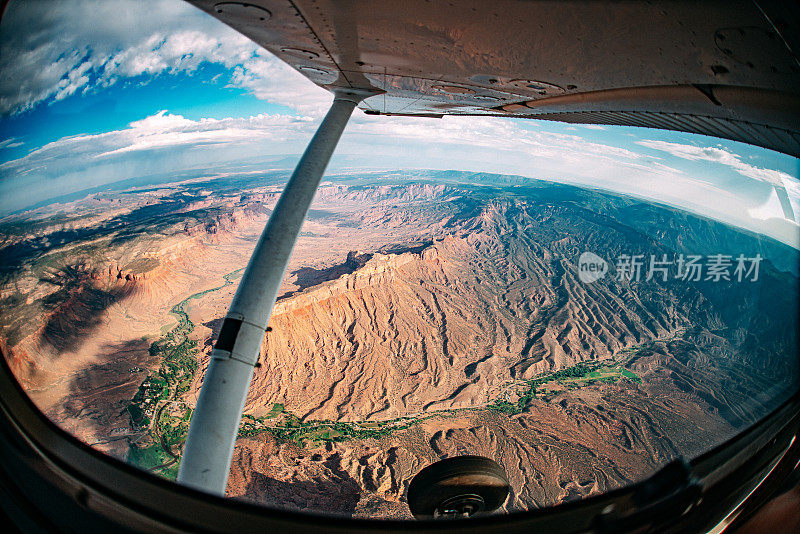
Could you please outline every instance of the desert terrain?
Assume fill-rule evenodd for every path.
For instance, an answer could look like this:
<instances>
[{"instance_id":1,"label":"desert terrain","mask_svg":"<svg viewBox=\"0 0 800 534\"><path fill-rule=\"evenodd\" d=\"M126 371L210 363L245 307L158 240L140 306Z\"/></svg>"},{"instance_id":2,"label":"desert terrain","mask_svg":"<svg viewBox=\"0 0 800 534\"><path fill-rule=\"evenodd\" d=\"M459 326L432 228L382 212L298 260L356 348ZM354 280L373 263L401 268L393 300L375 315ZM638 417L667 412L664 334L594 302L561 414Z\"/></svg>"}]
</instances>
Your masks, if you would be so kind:
<instances>
[{"instance_id":1,"label":"desert terrain","mask_svg":"<svg viewBox=\"0 0 800 534\"><path fill-rule=\"evenodd\" d=\"M403 499L414 473L440 458L478 453L494 459L505 469L513 489L503 509L511 511L554 505L619 487L648 476L673 457L699 455L765 415L797 388L797 251L780 243L665 206L516 176L424 170L340 173L323 182L302 232L271 319L247 402L229 479L228 496L271 506L349 516L411 518ZM0 342L15 375L39 408L60 426L100 450L166 478L175 478L182 446L210 352L237 283L288 173L278 171L222 174L89 194L0 219ZM623 254L674 258L680 255L762 256L757 280L681 280L672 264L669 276L632 280L618 276L613 262ZM609 275L589 284L579 278L579 257L588 250L608 260Z\"/></svg>"}]
</instances>

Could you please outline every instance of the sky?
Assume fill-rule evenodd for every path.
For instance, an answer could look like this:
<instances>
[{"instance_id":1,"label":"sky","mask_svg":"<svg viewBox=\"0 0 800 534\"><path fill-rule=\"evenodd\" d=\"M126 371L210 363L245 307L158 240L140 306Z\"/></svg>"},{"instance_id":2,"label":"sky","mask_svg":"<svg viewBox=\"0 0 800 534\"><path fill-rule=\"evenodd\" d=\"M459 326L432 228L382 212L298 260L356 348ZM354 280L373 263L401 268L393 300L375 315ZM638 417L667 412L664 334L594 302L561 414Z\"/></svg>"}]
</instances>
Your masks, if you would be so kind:
<instances>
[{"instance_id":1,"label":"sky","mask_svg":"<svg viewBox=\"0 0 800 534\"><path fill-rule=\"evenodd\" d=\"M205 170L220 165L302 153L333 97L235 31L181 0L99 0L58 2L12 2L0 22L0 200L0 217L63 195L139 177ZM483 117L408 118L368 116L356 110L336 151L350 166L374 169L449 169L513 174L609 190L665 203L771 236L800 249L798 159L741 143L697 135L642 128L569 125L555 122ZM791 222L785 218L775 186L787 192L796 217Z\"/></svg>"}]
</instances>

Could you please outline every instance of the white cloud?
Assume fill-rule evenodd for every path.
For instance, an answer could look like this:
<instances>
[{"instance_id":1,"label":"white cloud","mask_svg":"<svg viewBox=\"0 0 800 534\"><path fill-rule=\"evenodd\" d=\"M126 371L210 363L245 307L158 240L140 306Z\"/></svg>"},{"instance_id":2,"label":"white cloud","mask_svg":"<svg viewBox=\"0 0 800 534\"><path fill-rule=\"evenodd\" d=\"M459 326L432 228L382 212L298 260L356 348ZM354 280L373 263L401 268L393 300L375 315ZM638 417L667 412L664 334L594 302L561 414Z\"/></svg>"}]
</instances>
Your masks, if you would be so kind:
<instances>
[{"instance_id":1,"label":"white cloud","mask_svg":"<svg viewBox=\"0 0 800 534\"><path fill-rule=\"evenodd\" d=\"M169 181L174 174L192 170L203 172L214 166L257 156L296 154L301 151L313 133L316 121L310 118L281 115L260 115L239 119L205 119L194 121L162 111L152 116L132 123L126 128L99 134L71 136L47 144L18 159L0 164L0 217L12 211L58 196L129 179L158 175Z\"/></svg>"},{"instance_id":2,"label":"white cloud","mask_svg":"<svg viewBox=\"0 0 800 534\"><path fill-rule=\"evenodd\" d=\"M11 137L0 142L0 149L7 148L13 148L21 146L25 143L20 141L16 138Z\"/></svg>"},{"instance_id":3,"label":"white cloud","mask_svg":"<svg viewBox=\"0 0 800 534\"><path fill-rule=\"evenodd\" d=\"M493 118L446 116L440 119L357 115L348 129L348 133L369 135L373 140L385 137L394 140L402 139L417 144L467 145L471 147L484 147L502 151L514 151L527 154L538 159L557 159L560 163L572 162L579 165L585 162L595 165L600 160L618 165L628 165L642 159L641 155L625 148L589 141L577 135L555 133L542 130L521 127L512 120Z\"/></svg>"},{"instance_id":4,"label":"white cloud","mask_svg":"<svg viewBox=\"0 0 800 534\"><path fill-rule=\"evenodd\" d=\"M439 160L453 168L453 164L460 161L492 167L492 160L498 160L495 170L562 179L584 177L597 180L599 176L619 174L621 169L656 176L681 173L660 163L644 161L641 155L627 149L588 141L574 135L555 133L520 127L512 121L486 118L445 117L441 119L368 116L357 110L346 131L338 152L365 156L391 167L399 150L416 154L417 164L433 164ZM271 142L272 153L293 154L302 152L318 121L318 117L267 115L239 118L191 120L163 110L153 115L133 122L126 128L101 134L72 136L48 144L31 152L26 156L0 165L0 173L7 176L23 176L40 171L55 178L59 173L76 172L94 162L102 162L125 154L144 153L165 149L192 148L211 145L227 148L214 156L224 162L225 151L234 145L249 148L251 156L264 153L264 145Z\"/></svg>"},{"instance_id":5,"label":"white cloud","mask_svg":"<svg viewBox=\"0 0 800 534\"><path fill-rule=\"evenodd\" d=\"M676 157L692 161L704 161L713 162L728 166L743 176L768 183L777 186L785 186L786 182L793 183L797 181L786 172L754 166L743 161L740 156L721 148L713 147L705 147L655 140L643 140L635 142L642 146L666 152Z\"/></svg>"},{"instance_id":6,"label":"white cloud","mask_svg":"<svg viewBox=\"0 0 800 534\"><path fill-rule=\"evenodd\" d=\"M0 25L0 114L15 113L31 109L42 103L64 99L80 91L86 93L113 85L124 79L182 72L192 73L205 62L218 64L232 71L229 84L246 89L260 99L289 106L304 113L319 113L330 100L329 94L237 32L188 4L174 0L163 0L146 2L93 0L54 3L41 1L11 3Z\"/></svg>"},{"instance_id":7,"label":"white cloud","mask_svg":"<svg viewBox=\"0 0 800 534\"><path fill-rule=\"evenodd\" d=\"M310 136L313 129L313 119L309 118L281 115L260 115L239 119L203 119L196 121L162 111L142 120L131 122L128 128L92 135L70 136L48 144L19 159L0 164L0 173L9 176L18 176L45 169L57 176L53 171L66 172L76 171L91 164L89 160L106 160L116 155L137 152L143 153L160 149L193 148L209 145L233 145L237 143L251 143L255 139L260 144L268 141L285 142L290 139L300 142Z\"/></svg>"},{"instance_id":8,"label":"white cloud","mask_svg":"<svg viewBox=\"0 0 800 534\"><path fill-rule=\"evenodd\" d=\"M163 111L155 115L142 120L131 123L129 129L105 134L110 136L111 149L95 155L94 158L105 158L126 152L143 151L184 146L218 145L249 144L255 137L261 143L268 141L285 142L290 138L299 140L311 133L312 119L281 115L260 115L242 119L203 119L199 121L188 120L179 115L170 115ZM120 144L117 149L112 147Z\"/></svg>"}]
</instances>

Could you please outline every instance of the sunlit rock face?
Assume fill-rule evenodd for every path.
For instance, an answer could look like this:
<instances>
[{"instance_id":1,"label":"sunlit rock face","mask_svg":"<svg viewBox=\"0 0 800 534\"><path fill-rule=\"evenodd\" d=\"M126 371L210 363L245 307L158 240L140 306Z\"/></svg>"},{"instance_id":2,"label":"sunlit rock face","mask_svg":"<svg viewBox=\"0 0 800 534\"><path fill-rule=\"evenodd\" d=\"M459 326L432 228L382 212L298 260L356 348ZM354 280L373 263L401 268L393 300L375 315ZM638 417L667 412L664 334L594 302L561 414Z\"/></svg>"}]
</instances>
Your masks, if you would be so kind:
<instances>
[{"instance_id":1,"label":"sunlit rock face","mask_svg":"<svg viewBox=\"0 0 800 534\"><path fill-rule=\"evenodd\" d=\"M230 496L279 507L361 517L410 517L404 502L409 480L423 467L443 457L477 453L495 459L507 472L512 488L505 510L529 509L578 499L642 479L674 457L701 454L764 415L796 385L797 252L784 245L675 209L575 188L513 177L429 171L346 176L323 185L310 212L283 283L248 397L227 491ZM175 477L182 445L212 347L242 271L280 190L280 179L247 174L95 195L66 205L75 215L67 224L53 215L61 206L22 214L0 224L0 342L18 379L45 414L92 446L168 477ZM682 255L763 256L757 280L681 280L673 268L667 275L627 279L617 271L620 256L671 257ZM608 268L596 276L581 276L581 257Z\"/></svg>"}]
</instances>

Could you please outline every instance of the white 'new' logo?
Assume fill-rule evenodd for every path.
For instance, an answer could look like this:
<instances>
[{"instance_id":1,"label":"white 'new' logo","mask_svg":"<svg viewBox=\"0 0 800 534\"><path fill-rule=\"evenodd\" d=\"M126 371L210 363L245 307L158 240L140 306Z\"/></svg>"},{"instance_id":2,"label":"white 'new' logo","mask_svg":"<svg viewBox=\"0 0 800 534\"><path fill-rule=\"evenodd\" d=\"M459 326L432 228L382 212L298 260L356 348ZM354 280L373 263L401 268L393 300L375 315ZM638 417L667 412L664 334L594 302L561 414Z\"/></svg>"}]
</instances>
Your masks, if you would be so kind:
<instances>
[{"instance_id":1,"label":"white 'new' logo","mask_svg":"<svg viewBox=\"0 0 800 534\"><path fill-rule=\"evenodd\" d=\"M578 277L581 282L586 283L591 283L604 278L608 271L608 264L604 259L591 252L583 252L579 258L578 263Z\"/></svg>"}]
</instances>

